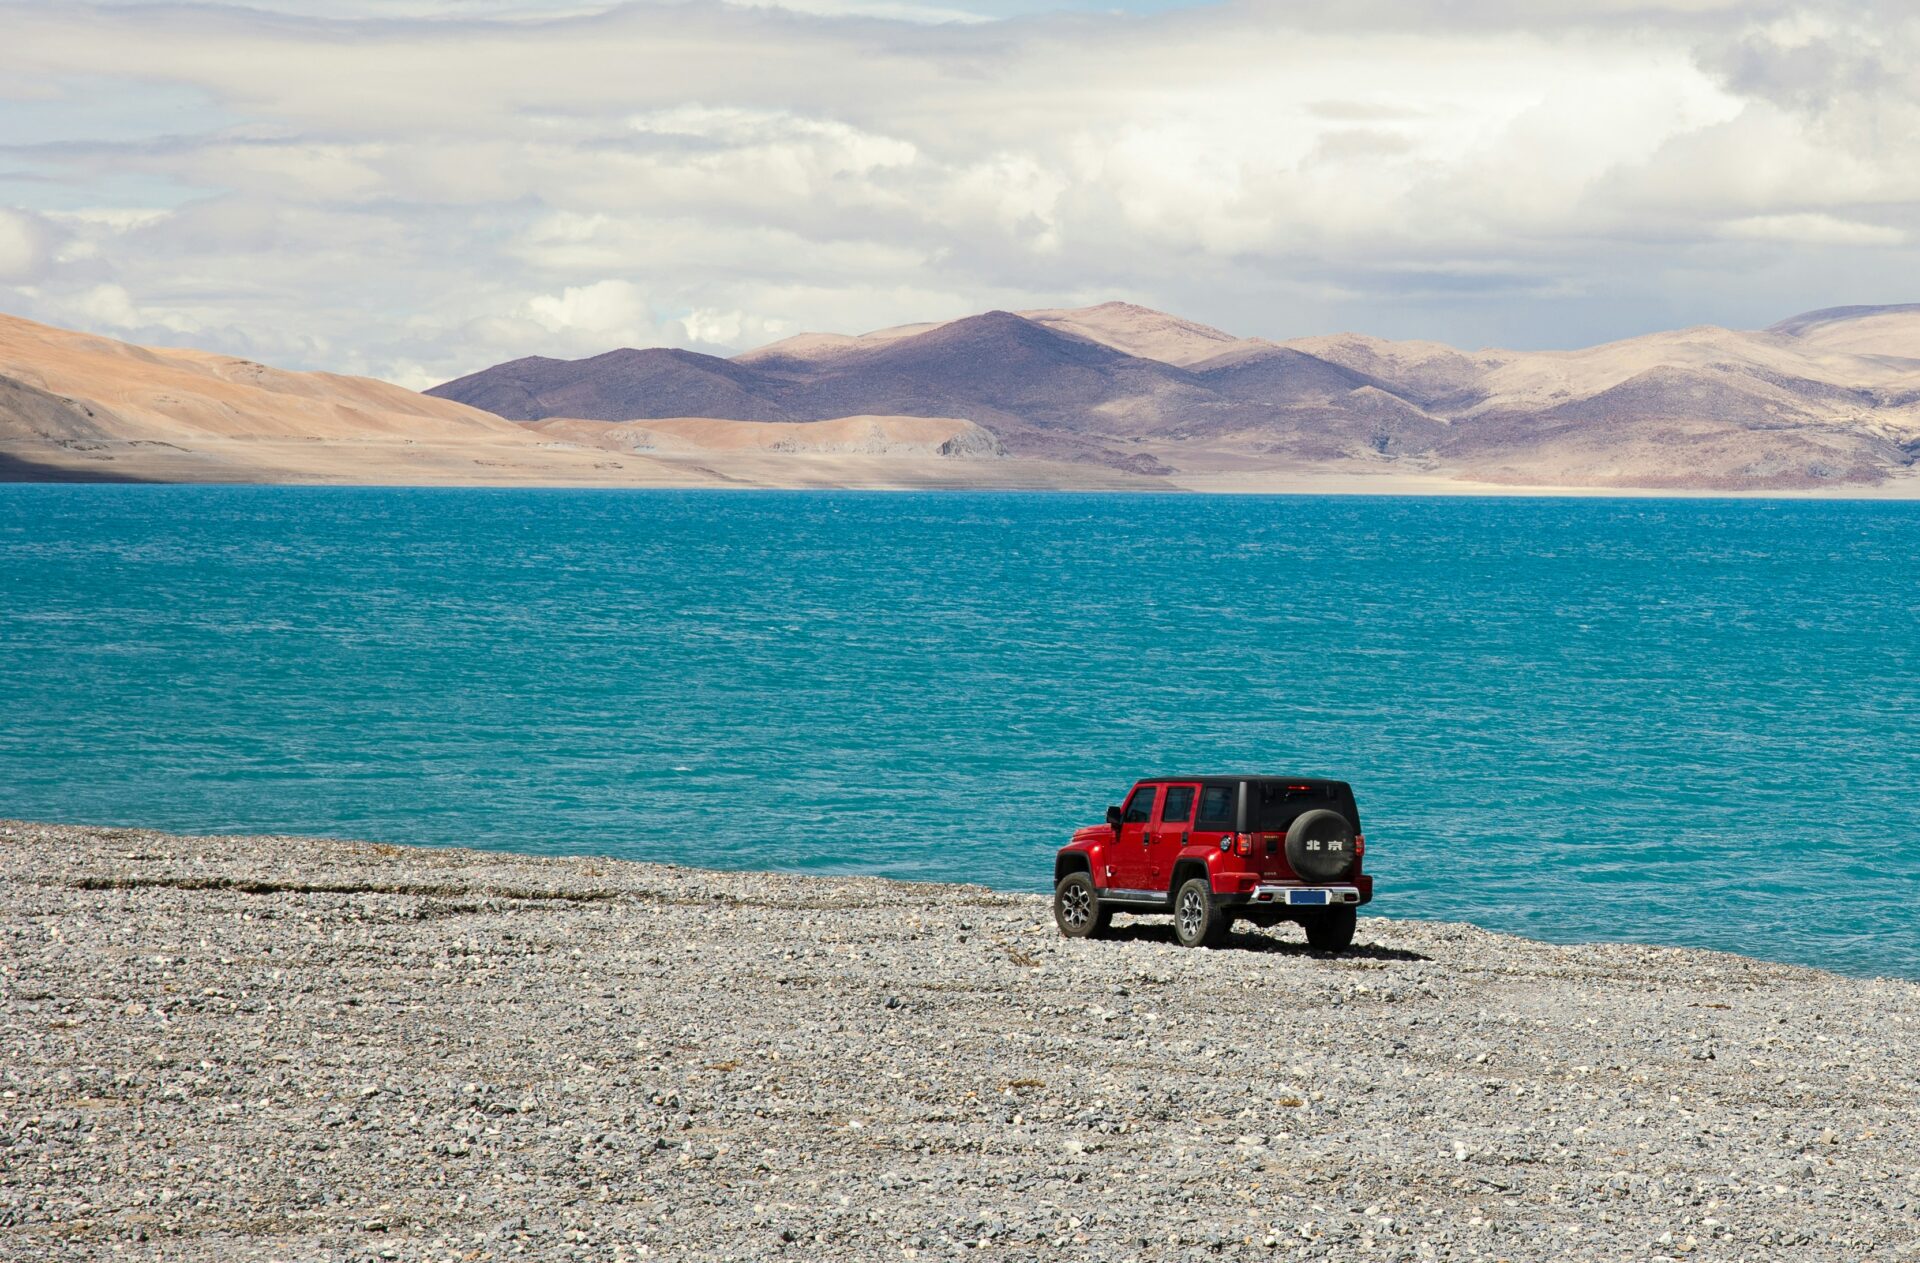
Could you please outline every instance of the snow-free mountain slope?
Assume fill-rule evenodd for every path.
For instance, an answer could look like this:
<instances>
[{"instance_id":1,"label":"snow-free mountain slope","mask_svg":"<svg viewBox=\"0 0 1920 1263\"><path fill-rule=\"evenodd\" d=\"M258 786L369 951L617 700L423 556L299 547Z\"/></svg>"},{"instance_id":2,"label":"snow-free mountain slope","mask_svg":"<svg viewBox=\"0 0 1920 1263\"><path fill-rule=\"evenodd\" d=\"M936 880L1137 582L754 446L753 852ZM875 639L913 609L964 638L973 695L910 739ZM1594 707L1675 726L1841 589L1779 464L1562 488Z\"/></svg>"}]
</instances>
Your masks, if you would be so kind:
<instances>
[{"instance_id":1,"label":"snow-free mountain slope","mask_svg":"<svg viewBox=\"0 0 1920 1263\"><path fill-rule=\"evenodd\" d=\"M945 486L949 485L1273 487L1324 476L1428 487L1449 479L1507 485L1757 491L1920 486L1920 305L1813 311L1758 332L1699 326L1562 352L1468 351L1347 334L1276 342L1241 337L1123 303L1088 308L998 312L856 336L802 335L729 360L671 348L620 348L573 362L533 356L482 369L422 395L370 379L285 371L207 352L145 348L0 317L0 477L190 480Z\"/></svg>"},{"instance_id":2,"label":"snow-free mountain slope","mask_svg":"<svg viewBox=\"0 0 1920 1263\"><path fill-rule=\"evenodd\" d=\"M604 420L626 420L644 416L705 416L757 420L798 420L771 397L754 370L729 360L678 349L619 349L573 362L534 356L514 361L432 388L427 395L458 401L521 422L557 416Z\"/></svg>"},{"instance_id":3,"label":"snow-free mountain slope","mask_svg":"<svg viewBox=\"0 0 1920 1263\"><path fill-rule=\"evenodd\" d=\"M1394 342L1352 333L1273 342L1248 338L1128 303L1002 312L860 335L802 334L734 358L727 373L709 356L639 361L665 352L618 352L569 365L540 361L543 384L537 407L514 394L527 370L503 364L437 391L484 407L495 396L511 396L515 415L668 416L690 414L759 419L812 420L863 414L965 417L995 434L1011 453L1178 477L1244 468L1347 467L1565 485L1759 489L1871 484L1908 471L1920 447L1920 306L1817 311L1755 333L1703 326L1566 351L1463 351L1434 342Z\"/></svg>"},{"instance_id":4,"label":"snow-free mountain slope","mask_svg":"<svg viewBox=\"0 0 1920 1263\"><path fill-rule=\"evenodd\" d=\"M1035 323L1093 341L1133 356L1184 366L1215 357L1246 340L1202 324L1129 303L1109 302L1086 308L1028 310L1017 314Z\"/></svg>"},{"instance_id":5,"label":"snow-free mountain slope","mask_svg":"<svg viewBox=\"0 0 1920 1263\"><path fill-rule=\"evenodd\" d=\"M1393 341L1352 333L1289 339L1277 345L1306 353L1355 372L1410 401L1423 405L1443 406L1449 402L1473 398L1476 383L1491 370L1508 362L1515 354L1501 351L1464 352L1443 344L1426 341Z\"/></svg>"},{"instance_id":6,"label":"snow-free mountain slope","mask_svg":"<svg viewBox=\"0 0 1920 1263\"><path fill-rule=\"evenodd\" d=\"M958 480L992 481L972 465L995 461L998 441L964 419L855 418L810 434L804 426L752 445L701 432L701 427L754 431L753 423L698 421L673 452L548 435L482 410L367 379L287 371L198 351L145 348L0 316L0 480L34 480L394 483L516 483L662 485L949 485ZM1010 469L1007 485L1073 485L1073 469ZM751 447L758 453L753 469L714 470L700 458ZM677 363L678 352L639 359ZM1105 473L1091 483L1112 486L1116 476Z\"/></svg>"},{"instance_id":7,"label":"snow-free mountain slope","mask_svg":"<svg viewBox=\"0 0 1920 1263\"><path fill-rule=\"evenodd\" d=\"M0 315L0 373L46 394L76 403L95 432L70 437L149 441L288 438L321 439L440 435L459 438L520 440L519 428L489 412L430 398L385 382L333 374L287 372L250 361L192 350L146 348Z\"/></svg>"},{"instance_id":8,"label":"snow-free mountain slope","mask_svg":"<svg viewBox=\"0 0 1920 1263\"><path fill-rule=\"evenodd\" d=\"M1899 374L1920 370L1920 303L1899 305L1836 307L1801 314L1769 327L1767 333L1791 340L1809 352L1885 360L1889 372Z\"/></svg>"},{"instance_id":9,"label":"snow-free mountain slope","mask_svg":"<svg viewBox=\"0 0 1920 1263\"><path fill-rule=\"evenodd\" d=\"M1109 302L1085 308L1052 308L1021 311L1013 314L1038 325L1135 356L1175 365L1185 365L1209 358L1244 342L1256 342L1198 323L1130 303ZM736 356L734 362L758 367L818 365L854 351L932 332L958 321L910 323L858 335L813 332L798 334Z\"/></svg>"}]
</instances>

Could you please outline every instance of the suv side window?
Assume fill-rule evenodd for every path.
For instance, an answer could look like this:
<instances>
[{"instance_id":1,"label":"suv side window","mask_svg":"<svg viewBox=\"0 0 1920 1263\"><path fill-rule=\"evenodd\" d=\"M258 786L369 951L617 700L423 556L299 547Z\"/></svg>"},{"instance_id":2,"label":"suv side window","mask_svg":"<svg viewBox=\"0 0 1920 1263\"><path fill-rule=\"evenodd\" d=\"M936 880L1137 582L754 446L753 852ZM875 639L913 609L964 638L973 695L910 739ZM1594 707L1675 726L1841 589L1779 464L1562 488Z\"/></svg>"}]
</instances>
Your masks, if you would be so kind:
<instances>
[{"instance_id":1,"label":"suv side window","mask_svg":"<svg viewBox=\"0 0 1920 1263\"><path fill-rule=\"evenodd\" d=\"M1166 796L1162 806L1161 819L1163 823L1185 823L1191 819L1194 795L1194 786L1172 786L1167 789Z\"/></svg>"},{"instance_id":2,"label":"suv side window","mask_svg":"<svg viewBox=\"0 0 1920 1263\"><path fill-rule=\"evenodd\" d=\"M1157 787L1150 785L1142 785L1135 789L1124 808L1123 823L1141 823L1150 821Z\"/></svg>"},{"instance_id":3,"label":"suv side window","mask_svg":"<svg viewBox=\"0 0 1920 1263\"><path fill-rule=\"evenodd\" d=\"M1233 829L1237 808L1236 787L1231 785L1206 785L1202 792L1199 815L1201 827L1208 828Z\"/></svg>"}]
</instances>

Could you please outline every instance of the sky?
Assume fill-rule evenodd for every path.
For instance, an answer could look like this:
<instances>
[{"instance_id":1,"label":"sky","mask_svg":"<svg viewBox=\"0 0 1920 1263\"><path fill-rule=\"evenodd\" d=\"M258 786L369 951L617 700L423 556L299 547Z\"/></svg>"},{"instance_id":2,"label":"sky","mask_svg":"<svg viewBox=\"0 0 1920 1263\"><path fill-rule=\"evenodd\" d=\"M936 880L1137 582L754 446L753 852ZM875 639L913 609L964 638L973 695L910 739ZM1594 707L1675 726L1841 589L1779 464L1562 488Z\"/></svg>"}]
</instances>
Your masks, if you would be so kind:
<instances>
[{"instance_id":1,"label":"sky","mask_svg":"<svg viewBox=\"0 0 1920 1263\"><path fill-rule=\"evenodd\" d=\"M1044 0L796 0L778 6L699 0L261 0L253 5L0 3L0 311L143 343L196 346L291 367L371 374L418 388L519 355L578 357L626 345L676 345L726 355L801 331L855 332L988 310L1134 301L1250 336L1284 338L1348 330L1466 346L1571 347L1699 323L1751 329L1823 305L1920 301L1920 8L1854 0L1348 0L1344 3L1121 4Z\"/></svg>"}]
</instances>

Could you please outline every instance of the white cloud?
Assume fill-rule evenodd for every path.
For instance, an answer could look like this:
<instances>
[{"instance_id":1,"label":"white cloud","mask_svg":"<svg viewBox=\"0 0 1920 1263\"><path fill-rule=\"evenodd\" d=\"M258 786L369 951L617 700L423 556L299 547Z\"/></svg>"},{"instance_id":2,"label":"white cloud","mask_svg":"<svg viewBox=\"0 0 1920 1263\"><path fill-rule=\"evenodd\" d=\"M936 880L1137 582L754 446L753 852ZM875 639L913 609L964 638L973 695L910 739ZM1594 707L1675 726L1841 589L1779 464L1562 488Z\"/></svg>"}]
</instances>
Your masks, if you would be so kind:
<instances>
[{"instance_id":1,"label":"white cloud","mask_svg":"<svg viewBox=\"0 0 1920 1263\"><path fill-rule=\"evenodd\" d=\"M1342 326L1458 340L1561 344L1679 322L1763 323L1810 305L1912 296L1857 289L1911 275L1920 179L1920 89L1905 68L1920 51L1920 23L1869 4L1483 0L1447 9L1382 0L1347 11L1232 4L1152 15L1083 14L961 26L715 3L583 5L361 0L351 21L279 0L280 15L227 7L5 5L0 80L55 100L120 90L208 102L181 131L159 116L145 138L51 137L0 155L33 180L7 187L60 215L0 212L0 277L34 313L125 331L171 328L242 354L421 380L528 353L577 355L644 341L741 347L803 328L861 329L988 308L1130 296L1249 333L1281 336ZM112 193L129 179L186 192L168 209Z\"/></svg>"},{"instance_id":2,"label":"white cloud","mask_svg":"<svg viewBox=\"0 0 1920 1263\"><path fill-rule=\"evenodd\" d=\"M760 321L751 313L738 310L724 311L702 309L690 313L679 321L687 338L694 342L722 346L740 343L749 329L764 333L769 331L765 322ZM773 337L781 336L785 326L777 326L777 331L773 331Z\"/></svg>"},{"instance_id":3,"label":"white cloud","mask_svg":"<svg viewBox=\"0 0 1920 1263\"><path fill-rule=\"evenodd\" d=\"M67 305L69 310L92 326L123 330L136 329L145 322L126 288L113 284L102 284L93 286L74 295Z\"/></svg>"},{"instance_id":4,"label":"white cloud","mask_svg":"<svg viewBox=\"0 0 1920 1263\"><path fill-rule=\"evenodd\" d=\"M41 274L49 252L49 233L40 217L0 208L0 282L31 283Z\"/></svg>"},{"instance_id":5,"label":"white cloud","mask_svg":"<svg viewBox=\"0 0 1920 1263\"><path fill-rule=\"evenodd\" d=\"M598 336L622 337L652 325L640 289L627 280L607 279L586 286L568 287L559 294L535 296L527 302L527 315L545 328L558 333L584 332Z\"/></svg>"},{"instance_id":6,"label":"white cloud","mask_svg":"<svg viewBox=\"0 0 1920 1263\"><path fill-rule=\"evenodd\" d=\"M1822 213L1797 214L1755 216L1730 221L1723 228L1729 237L1761 241L1774 241L1818 245L1872 246L1905 244L1908 234L1901 229L1849 220Z\"/></svg>"},{"instance_id":7,"label":"white cloud","mask_svg":"<svg viewBox=\"0 0 1920 1263\"><path fill-rule=\"evenodd\" d=\"M123 285L103 283L45 298L55 322L90 330L102 330L147 341L177 341L177 335L195 335L205 331L200 322L185 312L161 305L143 306Z\"/></svg>"}]
</instances>

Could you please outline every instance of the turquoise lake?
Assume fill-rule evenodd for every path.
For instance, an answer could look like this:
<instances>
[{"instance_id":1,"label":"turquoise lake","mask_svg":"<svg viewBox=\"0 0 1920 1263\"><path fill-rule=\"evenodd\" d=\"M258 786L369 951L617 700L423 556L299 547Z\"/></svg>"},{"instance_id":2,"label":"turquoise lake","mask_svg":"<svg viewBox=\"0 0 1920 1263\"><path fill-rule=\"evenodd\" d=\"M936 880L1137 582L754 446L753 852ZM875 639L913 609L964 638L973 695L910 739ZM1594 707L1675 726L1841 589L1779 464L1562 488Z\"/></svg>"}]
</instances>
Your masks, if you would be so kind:
<instances>
[{"instance_id":1,"label":"turquoise lake","mask_svg":"<svg viewBox=\"0 0 1920 1263\"><path fill-rule=\"evenodd\" d=\"M1355 784L1384 916L1456 919L1558 941L1623 940L1706 946L1858 973L1920 973L1920 504L1844 502L14 486L0 492L0 816L210 832L281 831L736 867L871 873L1045 890L1054 849L1146 772L1226 770L1328 775Z\"/></svg>"}]
</instances>

